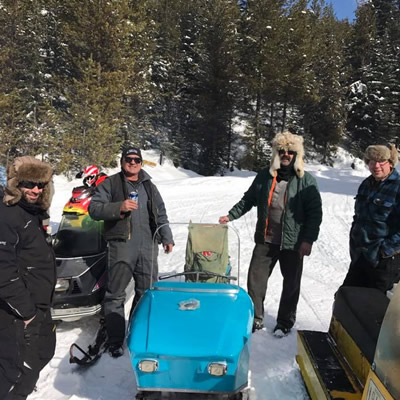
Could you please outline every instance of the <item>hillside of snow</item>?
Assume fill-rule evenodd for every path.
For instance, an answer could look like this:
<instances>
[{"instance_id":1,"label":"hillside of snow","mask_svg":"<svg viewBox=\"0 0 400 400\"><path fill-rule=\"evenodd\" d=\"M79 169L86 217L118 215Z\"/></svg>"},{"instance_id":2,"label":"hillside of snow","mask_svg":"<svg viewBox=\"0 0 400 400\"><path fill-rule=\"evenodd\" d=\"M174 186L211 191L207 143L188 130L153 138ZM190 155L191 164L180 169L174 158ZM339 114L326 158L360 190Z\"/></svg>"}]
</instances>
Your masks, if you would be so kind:
<instances>
[{"instance_id":1,"label":"hillside of snow","mask_svg":"<svg viewBox=\"0 0 400 400\"><path fill-rule=\"evenodd\" d=\"M270 280L265 303L265 329L254 334L252 340L250 375L250 400L299 400L308 398L295 360L296 350L296 330L301 329L326 331L330 320L334 293L342 282L349 266L348 235L353 213L354 197L360 183L369 173L362 163L356 163L356 169L349 167L354 160L341 151L334 168L309 163L305 168L316 177L321 192L323 204L323 219L319 239L314 245L311 256L305 259L301 293L296 324L290 335L282 339L275 338L271 333L274 326L280 296L282 280L279 268L275 268ZM97 318L91 318L58 325L56 355L47 367L43 370L35 393L28 399L33 400L81 400L85 399L96 400L133 400L136 393L136 387L128 352L121 359L113 359L106 354L91 369L83 370L70 364L68 351L71 343L76 341L82 345L88 344L95 333ZM192 172L176 168L167 159L162 166L145 167L164 198L170 222L209 222L216 223L220 215L226 215L230 208L238 201L254 179L255 173L236 171L223 177L203 177ZM246 287L247 270L254 245L253 238L256 220L256 209L253 210L232 224L240 234L241 258L240 285ZM70 194L73 187L80 184L79 180L68 181L65 177L56 176L55 181L56 192L51 211L52 224L55 231L61 218L62 209ZM176 246L172 254L159 256L160 273L171 271L182 266L185 237L176 234ZM157 162L159 155L155 152L144 152L144 159ZM235 247L232 240L230 246Z\"/></svg>"}]
</instances>

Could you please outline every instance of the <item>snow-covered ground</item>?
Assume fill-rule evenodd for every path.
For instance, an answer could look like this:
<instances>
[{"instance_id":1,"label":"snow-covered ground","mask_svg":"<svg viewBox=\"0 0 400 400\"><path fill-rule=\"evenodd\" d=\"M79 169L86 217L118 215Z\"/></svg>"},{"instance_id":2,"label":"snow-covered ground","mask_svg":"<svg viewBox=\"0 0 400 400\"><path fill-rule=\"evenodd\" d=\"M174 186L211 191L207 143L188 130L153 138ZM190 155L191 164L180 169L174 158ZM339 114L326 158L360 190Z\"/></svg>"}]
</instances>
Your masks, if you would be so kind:
<instances>
[{"instance_id":1,"label":"snow-covered ground","mask_svg":"<svg viewBox=\"0 0 400 400\"><path fill-rule=\"evenodd\" d=\"M275 269L270 279L265 304L265 317L266 329L253 334L250 368L250 400L299 400L308 398L295 360L296 350L296 330L302 329L327 331L330 319L334 293L342 282L349 265L348 244L348 235L353 213L354 197L360 182L369 174L361 163L356 163L355 170L350 167L352 159L341 151L334 168L308 163L306 168L317 178L322 197L324 214L319 239L314 245L312 253L305 261L301 294L298 308L297 321L291 334L279 340L270 334L274 326L280 295L282 281L279 268ZM76 341L84 345L88 343L94 335L97 319L91 318L81 321L59 324L57 334L57 348L55 356L48 366L43 370L35 392L29 399L42 400L81 399L132 400L137 392L128 352L122 358L114 359L105 354L91 369L83 370L70 364L68 350L71 343ZM255 173L235 171L223 177L202 177L192 172L174 168L168 161L163 166L145 167L157 185L164 199L171 222L217 222L219 216L224 215L239 200L254 178ZM253 210L232 224L240 234L241 246L241 263L240 284L245 287L248 267L253 247L253 237L257 213ZM61 218L62 207L70 195L72 187L81 184L79 180L68 181L65 177L55 177L56 193L51 210L54 232ZM185 239L176 234L177 245L172 254L159 256L160 272L172 271L181 265L178 246ZM145 152L145 159L158 161L157 153Z\"/></svg>"}]
</instances>

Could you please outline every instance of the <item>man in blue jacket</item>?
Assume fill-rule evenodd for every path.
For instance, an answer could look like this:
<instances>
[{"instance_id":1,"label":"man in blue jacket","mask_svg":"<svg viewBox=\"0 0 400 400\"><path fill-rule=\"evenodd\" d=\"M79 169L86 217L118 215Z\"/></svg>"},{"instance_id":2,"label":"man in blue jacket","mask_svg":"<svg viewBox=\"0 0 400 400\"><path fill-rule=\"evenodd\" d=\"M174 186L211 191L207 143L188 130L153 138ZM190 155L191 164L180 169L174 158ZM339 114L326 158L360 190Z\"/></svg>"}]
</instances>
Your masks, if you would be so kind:
<instances>
[{"instance_id":1,"label":"man in blue jacket","mask_svg":"<svg viewBox=\"0 0 400 400\"><path fill-rule=\"evenodd\" d=\"M253 331L263 329L264 309L264 301L269 278L278 260L283 278L283 287L279 307L276 326L273 331L275 336L282 337L288 334L295 323L297 306L299 300L301 279L303 267L303 257L310 255L313 243L317 240L322 219L322 210L321 199L316 182L313 176L304 171L304 158L303 137L287 132L283 132L276 135L272 142L272 155L270 165L259 173L248 190L237 204L233 206L228 215L220 217L219 222L224 223L240 218L253 207L257 207L257 220L255 236L255 246L249 268L247 285L249 294L254 303L255 315Z\"/></svg>"},{"instance_id":2,"label":"man in blue jacket","mask_svg":"<svg viewBox=\"0 0 400 400\"><path fill-rule=\"evenodd\" d=\"M383 145L371 145L366 149L364 160L372 174L362 182L358 190L355 203L355 213L350 233L350 250L351 262L349 270L342 286L358 286L378 289L385 293L392 288L394 283L399 282L400 266L400 175L394 167L398 161L398 154L394 145L387 146Z\"/></svg>"}]
</instances>

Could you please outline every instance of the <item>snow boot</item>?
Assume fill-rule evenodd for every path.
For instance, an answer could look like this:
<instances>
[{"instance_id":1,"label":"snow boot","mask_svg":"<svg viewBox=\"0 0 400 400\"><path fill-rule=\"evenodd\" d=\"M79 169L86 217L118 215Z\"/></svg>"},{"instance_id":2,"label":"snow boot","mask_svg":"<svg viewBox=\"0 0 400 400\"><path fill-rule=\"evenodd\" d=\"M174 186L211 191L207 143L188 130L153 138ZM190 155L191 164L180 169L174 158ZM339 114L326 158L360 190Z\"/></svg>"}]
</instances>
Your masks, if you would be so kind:
<instances>
[{"instance_id":1,"label":"snow boot","mask_svg":"<svg viewBox=\"0 0 400 400\"><path fill-rule=\"evenodd\" d=\"M253 325L252 331L253 333L264 328L264 326L263 321L259 319L255 319Z\"/></svg>"},{"instance_id":2,"label":"snow boot","mask_svg":"<svg viewBox=\"0 0 400 400\"><path fill-rule=\"evenodd\" d=\"M275 327L273 331L273 335L278 338L282 338L286 336L290 333L291 329L283 326L278 323Z\"/></svg>"},{"instance_id":3,"label":"snow boot","mask_svg":"<svg viewBox=\"0 0 400 400\"><path fill-rule=\"evenodd\" d=\"M108 345L107 351L108 351L112 358L117 358L121 357L124 353L124 349L122 344L114 343L116 344L112 344Z\"/></svg>"}]
</instances>

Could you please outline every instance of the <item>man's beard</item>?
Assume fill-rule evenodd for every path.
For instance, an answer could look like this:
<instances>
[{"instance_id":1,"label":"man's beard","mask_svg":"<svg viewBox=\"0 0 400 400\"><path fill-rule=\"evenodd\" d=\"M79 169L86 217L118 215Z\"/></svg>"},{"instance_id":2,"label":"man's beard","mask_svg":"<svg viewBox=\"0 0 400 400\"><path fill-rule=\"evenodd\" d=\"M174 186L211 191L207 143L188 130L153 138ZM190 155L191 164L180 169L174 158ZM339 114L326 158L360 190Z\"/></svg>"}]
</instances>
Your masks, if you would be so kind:
<instances>
[{"instance_id":1,"label":"man's beard","mask_svg":"<svg viewBox=\"0 0 400 400\"><path fill-rule=\"evenodd\" d=\"M33 199L28 197L28 194L25 192L23 192L22 195L22 197L26 203L32 204L36 204L40 198L41 196L41 194L38 195L37 198Z\"/></svg>"}]
</instances>

